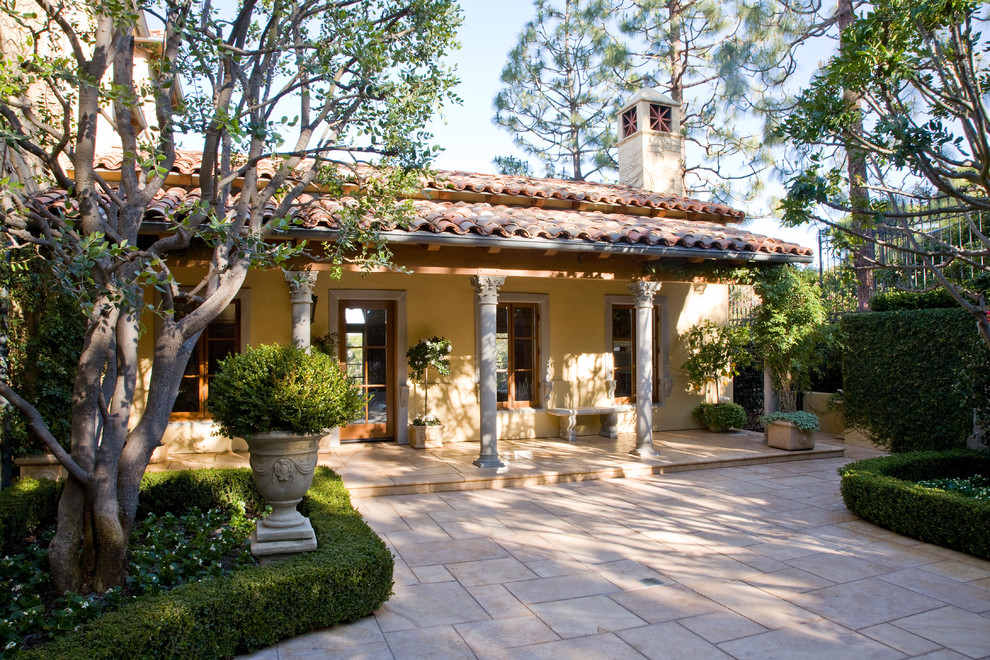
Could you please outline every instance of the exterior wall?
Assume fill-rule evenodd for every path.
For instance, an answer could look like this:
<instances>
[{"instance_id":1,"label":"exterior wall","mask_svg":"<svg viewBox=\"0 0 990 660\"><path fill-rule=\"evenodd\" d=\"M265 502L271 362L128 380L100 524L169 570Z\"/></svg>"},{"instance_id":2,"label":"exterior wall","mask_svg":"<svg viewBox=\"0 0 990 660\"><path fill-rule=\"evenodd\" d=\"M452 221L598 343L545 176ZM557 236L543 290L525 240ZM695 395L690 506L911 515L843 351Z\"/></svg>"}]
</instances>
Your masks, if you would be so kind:
<instances>
[{"instance_id":1,"label":"exterior wall","mask_svg":"<svg viewBox=\"0 0 990 660\"><path fill-rule=\"evenodd\" d=\"M423 412L422 391L406 381L405 350L422 338L441 334L452 341L451 374L430 387L430 411L445 422L445 437L452 440L480 441L475 291L467 274L377 273L368 276L346 271L338 281L322 270L313 289L317 297L311 329L314 338L331 332L331 308L342 290L405 292L406 344L396 347L400 370L395 385L408 388L408 419ZM631 298L627 280L546 278L509 275L499 292L500 298L526 293L546 296L548 312L540 321L545 339L541 342L539 359L544 365L546 383L553 383L550 405L594 406L608 403L607 382L611 376L611 355L606 344L609 331L606 298ZM656 300L666 312L667 373L672 382L670 393L654 412L654 430L672 430L698 427L690 412L701 400L700 395L687 393L687 380L678 367L686 359L677 340L677 335L705 318L724 323L727 313L727 286L709 284L703 291L689 283L664 283ZM242 344L291 343L291 309L288 286L281 271L250 272L242 290ZM165 440L172 452L239 450L245 448L242 440L211 437L209 422L180 422L171 424ZM498 411L499 438L553 437L558 434L559 420L537 408ZM142 380L147 383L153 337L148 332L140 340ZM597 435L598 417L579 418L578 435ZM626 413L620 421L620 431L634 431L634 413ZM198 270L175 268L178 281L192 281ZM731 395L731 385L724 384L722 395ZM144 321L151 326L155 321L150 317Z\"/></svg>"}]
</instances>

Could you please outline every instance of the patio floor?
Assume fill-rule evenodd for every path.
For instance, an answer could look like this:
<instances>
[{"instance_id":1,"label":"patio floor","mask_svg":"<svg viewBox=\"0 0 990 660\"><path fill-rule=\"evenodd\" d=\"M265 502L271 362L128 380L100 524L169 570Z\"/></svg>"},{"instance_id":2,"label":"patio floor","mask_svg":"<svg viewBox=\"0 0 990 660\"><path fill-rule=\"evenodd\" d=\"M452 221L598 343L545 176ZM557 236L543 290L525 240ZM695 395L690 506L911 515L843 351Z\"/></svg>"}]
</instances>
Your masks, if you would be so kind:
<instances>
[{"instance_id":1,"label":"patio floor","mask_svg":"<svg viewBox=\"0 0 990 660\"><path fill-rule=\"evenodd\" d=\"M701 469L842 457L846 448L839 437L817 433L815 450L787 451L767 447L761 433L743 431L719 434L701 430L654 433L653 442L659 454L656 458L641 458L628 454L635 445L634 434L622 435L615 440L594 436L582 436L572 443L555 438L499 441L499 454L506 467L498 469L480 469L471 463L479 456L479 444L474 442L452 442L439 449L418 450L392 443L362 443L346 444L320 455L320 463L338 471L353 497L364 497L525 486L627 477L637 477ZM248 466L247 452L227 452L214 454L179 454L149 468L153 471L213 467Z\"/></svg>"}]
</instances>

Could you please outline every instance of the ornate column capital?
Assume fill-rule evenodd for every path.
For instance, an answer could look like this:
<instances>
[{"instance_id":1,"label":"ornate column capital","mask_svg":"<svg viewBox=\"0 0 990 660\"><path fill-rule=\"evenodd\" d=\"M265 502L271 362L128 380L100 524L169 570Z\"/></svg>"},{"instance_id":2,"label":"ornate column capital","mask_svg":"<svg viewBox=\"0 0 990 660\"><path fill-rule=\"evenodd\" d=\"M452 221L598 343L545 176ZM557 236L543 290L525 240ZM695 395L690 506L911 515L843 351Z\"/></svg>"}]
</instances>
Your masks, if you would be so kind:
<instances>
[{"instance_id":1,"label":"ornate column capital","mask_svg":"<svg viewBox=\"0 0 990 660\"><path fill-rule=\"evenodd\" d=\"M505 276L497 276L479 275L471 278L471 283L475 288L477 292L477 299L480 304L497 304L498 291L505 281Z\"/></svg>"},{"instance_id":2,"label":"ornate column capital","mask_svg":"<svg viewBox=\"0 0 990 660\"><path fill-rule=\"evenodd\" d=\"M627 285L627 288L633 293L637 306L653 306L654 297L661 287L661 283L642 280L638 280Z\"/></svg>"},{"instance_id":3,"label":"ornate column capital","mask_svg":"<svg viewBox=\"0 0 990 660\"><path fill-rule=\"evenodd\" d=\"M284 275L290 290L290 301L293 303L302 303L309 304L313 303L312 294L318 275L317 271L285 271Z\"/></svg>"}]
</instances>

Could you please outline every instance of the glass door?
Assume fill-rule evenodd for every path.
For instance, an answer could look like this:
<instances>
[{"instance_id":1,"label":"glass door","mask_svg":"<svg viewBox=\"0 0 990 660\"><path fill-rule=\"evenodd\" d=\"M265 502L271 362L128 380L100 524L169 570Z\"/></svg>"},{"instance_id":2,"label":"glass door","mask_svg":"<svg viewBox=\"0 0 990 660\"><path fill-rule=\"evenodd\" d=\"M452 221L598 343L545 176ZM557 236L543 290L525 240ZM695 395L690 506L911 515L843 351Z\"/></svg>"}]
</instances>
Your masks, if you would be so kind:
<instances>
[{"instance_id":1,"label":"glass door","mask_svg":"<svg viewBox=\"0 0 990 660\"><path fill-rule=\"evenodd\" d=\"M390 301L341 301L339 309L340 326L338 330L340 358L351 381L362 389L366 396L364 415L339 431L342 440L360 440L367 439L390 440L395 438L394 423L395 414L394 389L394 303Z\"/></svg>"}]
</instances>

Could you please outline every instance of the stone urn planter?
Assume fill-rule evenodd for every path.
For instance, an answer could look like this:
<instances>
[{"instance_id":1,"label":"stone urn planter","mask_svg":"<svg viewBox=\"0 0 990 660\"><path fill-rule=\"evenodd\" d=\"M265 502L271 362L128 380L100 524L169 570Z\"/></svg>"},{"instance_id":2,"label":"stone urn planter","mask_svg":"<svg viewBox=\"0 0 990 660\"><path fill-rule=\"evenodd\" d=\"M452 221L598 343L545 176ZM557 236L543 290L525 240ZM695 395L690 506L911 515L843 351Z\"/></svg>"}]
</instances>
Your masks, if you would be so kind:
<instances>
[{"instance_id":1,"label":"stone urn planter","mask_svg":"<svg viewBox=\"0 0 990 660\"><path fill-rule=\"evenodd\" d=\"M246 437L255 484L273 510L266 518L258 521L257 528L251 537L251 552L257 557L269 557L311 551L317 548L316 537L311 522L296 509L311 485L318 458L319 443L323 434L311 435L297 435L279 432L269 432Z\"/></svg>"},{"instance_id":2,"label":"stone urn planter","mask_svg":"<svg viewBox=\"0 0 990 660\"><path fill-rule=\"evenodd\" d=\"M365 403L361 390L352 385L335 359L325 353L284 346L260 346L225 358L210 387L209 406L219 435L244 438L247 443L256 486L273 511L259 522L251 538L251 552L263 562L317 549L318 539L310 521L296 509L311 485L318 460L319 441L331 430L363 415Z\"/></svg>"},{"instance_id":3,"label":"stone urn planter","mask_svg":"<svg viewBox=\"0 0 990 660\"><path fill-rule=\"evenodd\" d=\"M416 425L410 425L410 443L413 448L420 449L439 448L443 446L443 425Z\"/></svg>"},{"instance_id":4,"label":"stone urn planter","mask_svg":"<svg viewBox=\"0 0 990 660\"><path fill-rule=\"evenodd\" d=\"M815 445L812 432L801 431L795 424L785 421L775 421L769 425L767 439L770 447L792 451L813 449Z\"/></svg>"}]
</instances>

